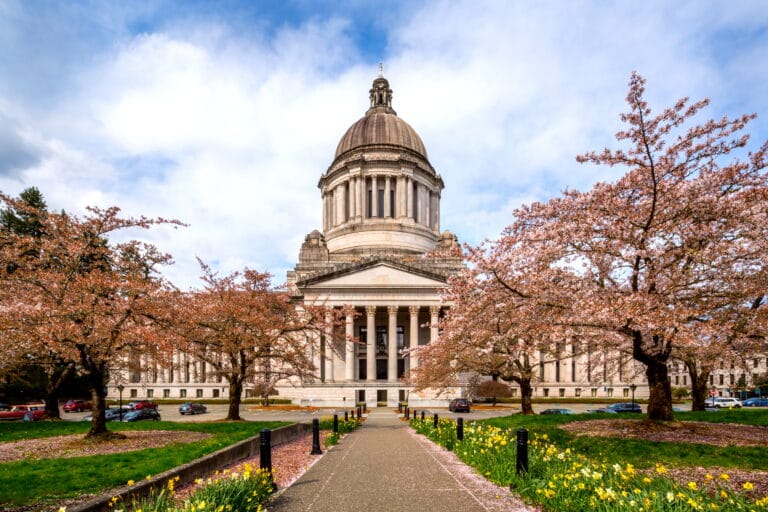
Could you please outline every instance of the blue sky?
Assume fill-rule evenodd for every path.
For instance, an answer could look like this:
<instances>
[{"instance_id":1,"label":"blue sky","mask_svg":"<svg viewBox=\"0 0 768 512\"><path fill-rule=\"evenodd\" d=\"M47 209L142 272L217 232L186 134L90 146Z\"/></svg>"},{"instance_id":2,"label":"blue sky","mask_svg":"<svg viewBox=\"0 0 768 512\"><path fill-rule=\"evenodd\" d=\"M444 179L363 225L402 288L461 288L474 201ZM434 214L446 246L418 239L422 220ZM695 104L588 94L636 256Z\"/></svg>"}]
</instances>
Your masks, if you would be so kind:
<instances>
[{"instance_id":1,"label":"blue sky","mask_svg":"<svg viewBox=\"0 0 768 512\"><path fill-rule=\"evenodd\" d=\"M62 2L0 0L0 190L14 195L33 184L42 190L51 208L82 212L87 205L120 206L126 214L179 218L191 225L183 230L157 229L144 235L177 260L167 276L182 288L199 285L196 255L223 272L249 267L272 272L278 284L295 263L304 234L321 227L321 203L316 181L329 165L340 136L367 110L368 90L381 60L394 92L393 108L422 135L433 165L445 180L440 224L471 244L497 237L519 205L552 197L566 188L586 189L597 180L614 179L616 170L577 165L574 155L615 145L630 73L635 69L648 79L647 98L657 112L682 96L712 99L706 118L755 112L759 118L749 126L753 148L768 138L768 15L764 2L440 1L379 2L295 1Z\"/></svg>"}]
</instances>

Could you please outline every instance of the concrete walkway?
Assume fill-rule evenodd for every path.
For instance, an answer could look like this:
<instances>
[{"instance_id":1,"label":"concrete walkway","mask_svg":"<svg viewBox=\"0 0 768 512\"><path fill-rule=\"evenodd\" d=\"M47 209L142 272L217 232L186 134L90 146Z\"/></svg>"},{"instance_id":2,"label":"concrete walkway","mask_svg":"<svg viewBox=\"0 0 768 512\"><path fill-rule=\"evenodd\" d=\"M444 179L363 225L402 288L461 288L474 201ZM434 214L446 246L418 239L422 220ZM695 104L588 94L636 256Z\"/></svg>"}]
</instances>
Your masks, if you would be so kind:
<instances>
[{"instance_id":1,"label":"concrete walkway","mask_svg":"<svg viewBox=\"0 0 768 512\"><path fill-rule=\"evenodd\" d=\"M290 487L271 500L267 505L268 512L401 512L421 510L436 510L442 512L506 512L535 510L526 506L506 489L497 487L477 475L453 455L418 435L390 409L382 410L373 409L359 430L348 435L336 446L330 450Z\"/></svg>"}]
</instances>

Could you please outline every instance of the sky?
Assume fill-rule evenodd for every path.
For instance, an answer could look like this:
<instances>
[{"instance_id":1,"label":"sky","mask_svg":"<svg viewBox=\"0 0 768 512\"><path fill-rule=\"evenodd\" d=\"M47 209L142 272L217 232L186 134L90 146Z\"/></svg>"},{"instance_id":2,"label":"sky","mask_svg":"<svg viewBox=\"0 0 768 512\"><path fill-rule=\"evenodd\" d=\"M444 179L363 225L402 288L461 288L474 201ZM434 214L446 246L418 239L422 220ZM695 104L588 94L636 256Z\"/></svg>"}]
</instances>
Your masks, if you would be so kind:
<instances>
[{"instance_id":1,"label":"sky","mask_svg":"<svg viewBox=\"0 0 768 512\"><path fill-rule=\"evenodd\" d=\"M594 182L616 179L622 170L577 164L576 155L618 145L613 135L620 130L630 74L635 70L647 79L646 97L656 113L683 97L712 100L702 119L756 113L759 117L748 126L753 149L768 138L768 10L764 1L480 1L476 0L383 2L304 0L246 1L88 1L0 0L0 191L14 196L30 186L39 187L51 209L83 214L87 206L119 206L124 215L175 218L189 225L182 229L159 227L129 235L150 241L175 258L165 276L182 289L200 287L198 257L223 275L246 267L271 272L277 285L295 264L304 235L322 227L322 203L317 183L332 161L340 137L368 109L368 91L381 61L394 93L393 108L422 136L432 165L445 181L441 202L441 226L471 245L498 237L519 206L555 197L566 189L587 190Z\"/></svg>"}]
</instances>

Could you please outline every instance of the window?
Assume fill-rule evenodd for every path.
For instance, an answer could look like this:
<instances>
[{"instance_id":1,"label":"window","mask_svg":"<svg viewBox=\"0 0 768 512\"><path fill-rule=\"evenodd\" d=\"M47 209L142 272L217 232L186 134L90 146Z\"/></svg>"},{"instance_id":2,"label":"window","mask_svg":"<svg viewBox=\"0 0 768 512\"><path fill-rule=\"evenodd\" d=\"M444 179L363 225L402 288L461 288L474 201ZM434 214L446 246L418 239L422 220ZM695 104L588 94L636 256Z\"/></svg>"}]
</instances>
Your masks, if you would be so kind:
<instances>
[{"instance_id":1,"label":"window","mask_svg":"<svg viewBox=\"0 0 768 512\"><path fill-rule=\"evenodd\" d=\"M358 338L360 342L357 346L358 351L358 355L362 356L366 356L367 346L367 327L359 327L359 334Z\"/></svg>"},{"instance_id":2,"label":"window","mask_svg":"<svg viewBox=\"0 0 768 512\"><path fill-rule=\"evenodd\" d=\"M558 393L560 398L561 397L565 397L565 389L563 388L559 388Z\"/></svg>"},{"instance_id":3,"label":"window","mask_svg":"<svg viewBox=\"0 0 768 512\"><path fill-rule=\"evenodd\" d=\"M163 389L163 398L170 398L170 389Z\"/></svg>"},{"instance_id":4,"label":"window","mask_svg":"<svg viewBox=\"0 0 768 512\"><path fill-rule=\"evenodd\" d=\"M511 388L511 396L513 397L517 397L517 393L518 389L516 388Z\"/></svg>"},{"instance_id":5,"label":"window","mask_svg":"<svg viewBox=\"0 0 768 512\"><path fill-rule=\"evenodd\" d=\"M154 390L152 389L148 389L147 392L147 398L153 398L154 396Z\"/></svg>"},{"instance_id":6,"label":"window","mask_svg":"<svg viewBox=\"0 0 768 512\"><path fill-rule=\"evenodd\" d=\"M613 388L607 388L607 396L609 397L613 397Z\"/></svg>"},{"instance_id":7,"label":"window","mask_svg":"<svg viewBox=\"0 0 768 512\"><path fill-rule=\"evenodd\" d=\"M624 398L628 398L629 396L629 389L627 388L623 388L622 393L623 391L623 396Z\"/></svg>"},{"instance_id":8,"label":"window","mask_svg":"<svg viewBox=\"0 0 768 512\"><path fill-rule=\"evenodd\" d=\"M253 396L253 389L249 388L248 388L246 389L245 390L245 398L252 398Z\"/></svg>"},{"instance_id":9,"label":"window","mask_svg":"<svg viewBox=\"0 0 768 512\"><path fill-rule=\"evenodd\" d=\"M687 376L685 375L684 374L682 379L683 383L683 386L687 386Z\"/></svg>"},{"instance_id":10,"label":"window","mask_svg":"<svg viewBox=\"0 0 768 512\"><path fill-rule=\"evenodd\" d=\"M376 355L387 355L387 326L376 326Z\"/></svg>"},{"instance_id":11,"label":"window","mask_svg":"<svg viewBox=\"0 0 768 512\"><path fill-rule=\"evenodd\" d=\"M555 380L556 382L560 382L561 381L560 376L560 361L555 361Z\"/></svg>"},{"instance_id":12,"label":"window","mask_svg":"<svg viewBox=\"0 0 768 512\"><path fill-rule=\"evenodd\" d=\"M196 389L196 398L203 398L203 389Z\"/></svg>"},{"instance_id":13,"label":"window","mask_svg":"<svg viewBox=\"0 0 768 512\"><path fill-rule=\"evenodd\" d=\"M729 383L730 385L734 385L735 383L735 378L734 374L731 373L729 376Z\"/></svg>"},{"instance_id":14,"label":"window","mask_svg":"<svg viewBox=\"0 0 768 512\"><path fill-rule=\"evenodd\" d=\"M213 393L212 394L213 398L219 398L220 396L220 390L218 389L212 389Z\"/></svg>"},{"instance_id":15,"label":"window","mask_svg":"<svg viewBox=\"0 0 768 512\"><path fill-rule=\"evenodd\" d=\"M180 389L180 397L182 398L186 398L187 396L187 390L185 389Z\"/></svg>"},{"instance_id":16,"label":"window","mask_svg":"<svg viewBox=\"0 0 768 512\"><path fill-rule=\"evenodd\" d=\"M404 335L405 329L404 331L404 326L397 326L397 345L398 351L404 349L405 347L405 340Z\"/></svg>"},{"instance_id":17,"label":"window","mask_svg":"<svg viewBox=\"0 0 768 512\"><path fill-rule=\"evenodd\" d=\"M377 192L377 198L378 202L377 207L377 217L382 218L384 217L384 192L386 192L382 189L378 189Z\"/></svg>"},{"instance_id":18,"label":"window","mask_svg":"<svg viewBox=\"0 0 768 512\"><path fill-rule=\"evenodd\" d=\"M137 390L138 389L131 389L130 392L130 398L136 398L138 397Z\"/></svg>"},{"instance_id":19,"label":"window","mask_svg":"<svg viewBox=\"0 0 768 512\"><path fill-rule=\"evenodd\" d=\"M591 397L597 397L597 388L591 388L590 393Z\"/></svg>"},{"instance_id":20,"label":"window","mask_svg":"<svg viewBox=\"0 0 768 512\"><path fill-rule=\"evenodd\" d=\"M721 374L719 376L719 385L724 385L724 376L725 375Z\"/></svg>"},{"instance_id":21,"label":"window","mask_svg":"<svg viewBox=\"0 0 768 512\"><path fill-rule=\"evenodd\" d=\"M549 388L543 388L543 391L544 397L549 397Z\"/></svg>"},{"instance_id":22,"label":"window","mask_svg":"<svg viewBox=\"0 0 768 512\"><path fill-rule=\"evenodd\" d=\"M366 212L366 214L365 212L367 218L371 218L372 216L372 191L369 189L367 189Z\"/></svg>"},{"instance_id":23,"label":"window","mask_svg":"<svg viewBox=\"0 0 768 512\"><path fill-rule=\"evenodd\" d=\"M679 375L675 375L675 385L679 385Z\"/></svg>"},{"instance_id":24,"label":"window","mask_svg":"<svg viewBox=\"0 0 768 512\"><path fill-rule=\"evenodd\" d=\"M392 217L396 217L395 202L395 190L390 190L390 199L389 197L390 205L390 216Z\"/></svg>"},{"instance_id":25,"label":"window","mask_svg":"<svg viewBox=\"0 0 768 512\"><path fill-rule=\"evenodd\" d=\"M575 388L574 392L576 397L580 397L581 395L581 388Z\"/></svg>"},{"instance_id":26,"label":"window","mask_svg":"<svg viewBox=\"0 0 768 512\"><path fill-rule=\"evenodd\" d=\"M710 385L714 384L714 375L710 374L709 377L709 383Z\"/></svg>"}]
</instances>

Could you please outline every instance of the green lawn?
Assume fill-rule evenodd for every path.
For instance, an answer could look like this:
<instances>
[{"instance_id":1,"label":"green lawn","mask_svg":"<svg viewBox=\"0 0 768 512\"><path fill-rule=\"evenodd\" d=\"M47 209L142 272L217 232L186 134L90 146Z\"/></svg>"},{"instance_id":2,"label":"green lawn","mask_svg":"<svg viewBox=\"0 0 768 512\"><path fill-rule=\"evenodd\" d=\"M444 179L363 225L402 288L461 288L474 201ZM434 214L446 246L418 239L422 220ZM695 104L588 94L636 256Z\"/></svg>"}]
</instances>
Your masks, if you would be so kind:
<instances>
[{"instance_id":1,"label":"green lawn","mask_svg":"<svg viewBox=\"0 0 768 512\"><path fill-rule=\"evenodd\" d=\"M557 416L533 416L519 415L490 419L483 422L499 427L516 430L520 428L528 429L531 436L535 433L545 434L557 445L569 448L590 457L595 456L611 462L630 463L639 468L652 467L655 461L674 466L717 466L727 468L754 469L765 469L768 458L768 447L749 447L729 446L725 447L688 443L653 442L623 438L591 437L580 437L556 427L563 423L593 419L645 419L645 415L608 415L578 414ZM715 423L731 423L762 426L768 426L768 410L733 409L714 412L679 412L674 414L679 421L699 421Z\"/></svg>"},{"instance_id":2,"label":"green lawn","mask_svg":"<svg viewBox=\"0 0 768 512\"><path fill-rule=\"evenodd\" d=\"M62 499L87 494L96 494L125 484L129 480L140 480L149 475L154 475L190 461L247 438L258 435L263 428L272 429L289 424L285 422L236 422L182 423L161 421L120 424L109 423L110 431L177 430L209 433L213 436L202 441L116 454L58 459L36 459L32 456L26 460L0 464L0 510L4 505L17 506L43 502L53 505ZM0 442L51 436L86 433L91 424L79 422L15 422L0 424Z\"/></svg>"}]
</instances>

